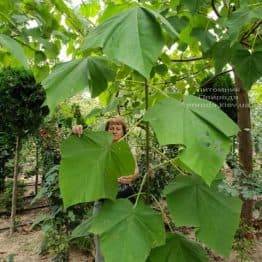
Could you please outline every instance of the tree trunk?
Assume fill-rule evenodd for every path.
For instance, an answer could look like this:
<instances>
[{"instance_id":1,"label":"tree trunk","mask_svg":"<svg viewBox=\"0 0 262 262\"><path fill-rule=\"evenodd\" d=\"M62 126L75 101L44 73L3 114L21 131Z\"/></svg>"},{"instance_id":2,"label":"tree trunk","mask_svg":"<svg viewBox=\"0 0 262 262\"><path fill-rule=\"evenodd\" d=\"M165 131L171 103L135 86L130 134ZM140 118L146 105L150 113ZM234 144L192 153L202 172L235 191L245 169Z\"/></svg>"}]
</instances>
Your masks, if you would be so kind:
<instances>
[{"instance_id":1,"label":"tree trunk","mask_svg":"<svg viewBox=\"0 0 262 262\"><path fill-rule=\"evenodd\" d=\"M5 171L5 160L0 160L0 193L4 191L5 185L5 173L4 175Z\"/></svg>"},{"instance_id":2,"label":"tree trunk","mask_svg":"<svg viewBox=\"0 0 262 262\"><path fill-rule=\"evenodd\" d=\"M238 135L238 139L239 145L238 144L239 154L239 160L242 168L244 172L243 178L246 177L253 172L253 151L252 147L251 128L250 105L247 91L244 89L243 84L239 77L235 74L236 88L237 95L238 117L238 123L240 130ZM241 215L242 221L249 225L251 224L252 218L253 200L244 200L243 198L244 202L242 208Z\"/></svg>"},{"instance_id":3,"label":"tree trunk","mask_svg":"<svg viewBox=\"0 0 262 262\"><path fill-rule=\"evenodd\" d=\"M35 142L36 148L36 159L35 174L35 196L38 192L38 186L39 170L39 147L37 141Z\"/></svg>"},{"instance_id":4,"label":"tree trunk","mask_svg":"<svg viewBox=\"0 0 262 262\"><path fill-rule=\"evenodd\" d=\"M16 213L17 195L17 188L18 170L19 159L20 145L20 140L19 136L16 136L15 154L14 163L13 182L12 199L11 216L10 231L10 235L12 235L14 233L15 229L15 221Z\"/></svg>"}]
</instances>

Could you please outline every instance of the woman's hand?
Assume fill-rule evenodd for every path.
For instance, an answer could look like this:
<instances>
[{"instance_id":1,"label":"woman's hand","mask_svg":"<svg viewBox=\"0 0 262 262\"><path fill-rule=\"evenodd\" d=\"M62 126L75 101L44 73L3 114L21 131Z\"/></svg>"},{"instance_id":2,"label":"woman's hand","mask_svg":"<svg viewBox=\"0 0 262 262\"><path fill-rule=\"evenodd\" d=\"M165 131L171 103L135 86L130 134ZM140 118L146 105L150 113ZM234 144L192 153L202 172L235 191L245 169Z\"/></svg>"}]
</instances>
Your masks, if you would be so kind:
<instances>
[{"instance_id":1,"label":"woman's hand","mask_svg":"<svg viewBox=\"0 0 262 262\"><path fill-rule=\"evenodd\" d=\"M83 126L81 125L76 125L72 127L72 133L78 135L79 138L83 133Z\"/></svg>"},{"instance_id":2,"label":"woman's hand","mask_svg":"<svg viewBox=\"0 0 262 262\"><path fill-rule=\"evenodd\" d=\"M138 177L134 175L129 175L131 176L122 176L117 179L117 181L121 184L130 184Z\"/></svg>"}]
</instances>

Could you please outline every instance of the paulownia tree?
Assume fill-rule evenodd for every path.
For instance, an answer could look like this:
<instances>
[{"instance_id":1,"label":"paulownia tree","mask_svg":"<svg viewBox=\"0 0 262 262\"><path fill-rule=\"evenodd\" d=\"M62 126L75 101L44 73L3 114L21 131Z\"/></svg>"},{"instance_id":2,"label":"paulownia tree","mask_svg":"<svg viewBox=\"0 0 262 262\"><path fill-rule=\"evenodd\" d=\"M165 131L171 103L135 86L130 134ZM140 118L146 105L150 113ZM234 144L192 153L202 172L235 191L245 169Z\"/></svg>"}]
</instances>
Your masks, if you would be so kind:
<instances>
[{"instance_id":1,"label":"paulownia tree","mask_svg":"<svg viewBox=\"0 0 262 262\"><path fill-rule=\"evenodd\" d=\"M211 102L187 94L195 94L199 85L198 78L202 79L212 71L217 75L227 73L233 69L226 68L231 65L241 84L241 92L247 96L247 91L262 74L260 63L261 59L259 26L261 25L261 4L257 0L239 1L140 1L140 4L122 2L118 4L108 3L99 14L98 26L87 24L85 33L82 23L61 0L56 0L53 5L48 1L48 5L52 6L54 28L64 33L57 23L59 14L64 14L73 36L66 46L68 53L73 55L73 59L54 68L53 72L43 81L47 94L47 102L53 112L57 103L85 89L94 97L104 94L113 96L122 92L130 92L129 97L140 97L138 109L146 126L147 174L143 179L134 207L126 200L115 200L117 184L115 177L132 172L133 167L131 154L124 141L113 145L111 136L103 132L86 132L82 138L70 137L62 144L62 159L60 173L60 186L65 206L68 207L74 204L108 198L100 213L77 228L74 235L86 235L90 232L101 236L101 248L106 261L122 260L127 261L159 261L163 260L180 261L194 257L201 261L207 260L201 246L173 232L166 237L161 220L161 216L141 201L141 191L149 173L150 151L149 128L152 128L160 145L178 144L180 155L168 161L192 174L187 176L178 176L163 192L166 197L171 217L177 226L194 226L196 230L196 238L220 254L227 256L230 251L235 231L239 223L241 201L234 197L229 197L218 191L215 180L231 147L231 137L238 133L238 127L220 110ZM37 46L37 37L46 37L40 33L35 37L33 33L25 30L32 40L23 35L23 40L27 47ZM31 4L31 16L39 12L43 21L50 16L41 5L34 9ZM92 4L84 3L78 11L85 17L91 15ZM52 44L58 35L53 33L50 24L44 23L52 34ZM166 52L167 48L177 46L171 55ZM136 90L132 91L129 82L134 83ZM42 22L37 28L42 32ZM241 133L246 132L241 124ZM74 48L82 42L80 49ZM240 159L243 163L244 150ZM145 99L141 99L143 91Z\"/></svg>"}]
</instances>

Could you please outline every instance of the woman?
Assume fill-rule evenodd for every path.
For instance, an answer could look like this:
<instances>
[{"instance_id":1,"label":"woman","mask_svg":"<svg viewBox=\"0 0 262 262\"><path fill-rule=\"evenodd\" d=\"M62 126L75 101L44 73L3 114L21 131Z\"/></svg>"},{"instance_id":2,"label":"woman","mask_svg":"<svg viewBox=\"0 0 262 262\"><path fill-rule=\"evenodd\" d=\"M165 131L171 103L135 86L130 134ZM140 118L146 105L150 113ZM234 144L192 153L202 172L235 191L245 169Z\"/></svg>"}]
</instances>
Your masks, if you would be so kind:
<instances>
[{"instance_id":1,"label":"woman","mask_svg":"<svg viewBox=\"0 0 262 262\"><path fill-rule=\"evenodd\" d=\"M119 177L118 180L120 187L119 191L117 195L117 198L128 198L130 197L131 202L135 203L135 197L134 195L135 193L131 185L133 181L137 178L139 173L138 170L137 164L136 163L135 171L133 175ZM124 136L127 132L127 127L125 123L121 117L115 117L110 119L106 122L105 131L107 131L113 135L113 142L116 142L123 138ZM100 251L100 245L98 236L95 236L95 244L96 250L95 261L98 262L102 262L105 260L104 259ZM75 135L81 136L83 132L83 126L81 125L77 125L72 128L72 133L77 134ZM93 215L97 214L98 213L100 208L101 208L101 201L96 201L94 204Z\"/></svg>"},{"instance_id":2,"label":"woman","mask_svg":"<svg viewBox=\"0 0 262 262\"><path fill-rule=\"evenodd\" d=\"M121 117L116 117L109 119L106 123L105 127L105 131L107 131L113 135L113 142L116 142L120 140L127 132L127 126L126 124ZM133 194L134 194L134 192L131 194L132 189L131 185L133 181L137 179L139 173L138 170L137 164L136 163L135 171L133 175L119 177L118 180L121 186L120 185L120 190L118 194L117 198L127 197ZM75 135L81 136L83 132L83 126L81 125L77 125L72 128L72 133L77 134ZM130 194L127 193L130 191ZM131 200L133 203L132 199Z\"/></svg>"}]
</instances>

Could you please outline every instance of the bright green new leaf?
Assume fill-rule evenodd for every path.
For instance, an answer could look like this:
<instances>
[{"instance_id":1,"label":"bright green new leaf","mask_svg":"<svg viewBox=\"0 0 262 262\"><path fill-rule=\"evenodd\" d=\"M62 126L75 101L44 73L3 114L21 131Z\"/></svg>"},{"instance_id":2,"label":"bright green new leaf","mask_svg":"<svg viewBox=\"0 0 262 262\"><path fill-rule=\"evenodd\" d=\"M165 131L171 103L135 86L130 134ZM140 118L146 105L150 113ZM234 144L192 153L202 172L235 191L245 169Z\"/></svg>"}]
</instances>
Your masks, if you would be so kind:
<instances>
[{"instance_id":1,"label":"bright green new leaf","mask_svg":"<svg viewBox=\"0 0 262 262\"><path fill-rule=\"evenodd\" d=\"M62 159L60 169L60 180L59 180L61 192L65 206L68 207L75 204L98 200L104 198L115 199L117 192L117 178L121 176L132 175L134 171L134 159L126 142L122 141L115 143L112 142L112 135L106 132L98 132L86 131L80 138L76 136L71 136L62 143L61 151Z\"/></svg>"},{"instance_id":2,"label":"bright green new leaf","mask_svg":"<svg viewBox=\"0 0 262 262\"><path fill-rule=\"evenodd\" d=\"M120 199L114 202L110 201L105 202L97 216L93 218L90 228L90 232L100 235L101 246L101 250L107 262L123 261L128 262L144 262L149 254L151 249L164 244L165 242L165 231L161 215L152 210L150 207L140 202L134 209L130 201L126 199Z\"/></svg>"},{"instance_id":3,"label":"bright green new leaf","mask_svg":"<svg viewBox=\"0 0 262 262\"><path fill-rule=\"evenodd\" d=\"M0 34L0 45L1 45L5 48L9 50L12 55L26 68L28 68L27 61L24 51L20 44L15 40L8 36L3 34Z\"/></svg>"},{"instance_id":4,"label":"bright green new leaf","mask_svg":"<svg viewBox=\"0 0 262 262\"><path fill-rule=\"evenodd\" d=\"M107 82L113 78L114 74L110 68L107 60L101 58L93 57L89 57L84 59L79 59L68 62L63 63L57 66L54 70L42 83L46 90L47 98L47 103L51 112L53 112L57 104L62 101L66 99L71 97L77 93L84 90L86 88L90 92L92 97L96 97L101 93L107 88Z\"/></svg>"},{"instance_id":5,"label":"bright green new leaf","mask_svg":"<svg viewBox=\"0 0 262 262\"><path fill-rule=\"evenodd\" d=\"M245 88L249 90L254 82L259 79L262 75L262 51L256 51L252 53L251 53L246 49L242 48L238 48L240 49L235 50L232 56L232 62L235 67L237 73L243 83Z\"/></svg>"},{"instance_id":6,"label":"bright green new leaf","mask_svg":"<svg viewBox=\"0 0 262 262\"><path fill-rule=\"evenodd\" d=\"M226 196L226 195L216 190L215 187L208 187L200 177L194 176L180 176L176 178L174 183L170 184L165 188L164 193L167 198L168 208L171 214L171 216L177 226L194 226L198 228L196 234L198 239L222 255L228 256L231 250L235 232L239 225L241 206L241 202L239 198Z\"/></svg>"},{"instance_id":7,"label":"bright green new leaf","mask_svg":"<svg viewBox=\"0 0 262 262\"><path fill-rule=\"evenodd\" d=\"M83 49L96 48L102 48L104 53L109 57L115 60L127 65L138 72L145 77L149 78L151 69L159 56L160 56L164 44L164 40L160 26L160 25L157 19L160 15L156 18L153 14L153 12L143 8L135 7L124 11L110 18L100 25L88 35L83 44Z\"/></svg>"},{"instance_id":8,"label":"bright green new leaf","mask_svg":"<svg viewBox=\"0 0 262 262\"><path fill-rule=\"evenodd\" d=\"M197 243L187 239L182 235L177 233L173 234L169 233L166 240L166 245L158 247L152 250L149 257L148 262L187 262L191 261L198 262L204 262L208 261L208 259L203 248Z\"/></svg>"},{"instance_id":9,"label":"bright green new leaf","mask_svg":"<svg viewBox=\"0 0 262 262\"><path fill-rule=\"evenodd\" d=\"M100 9L100 5L98 1L96 0L92 0L85 3L80 6L80 12L83 16L87 17L87 18L96 16Z\"/></svg>"},{"instance_id":10,"label":"bright green new leaf","mask_svg":"<svg viewBox=\"0 0 262 262\"><path fill-rule=\"evenodd\" d=\"M185 97L183 102L170 98L162 100L148 110L144 117L144 121L149 121L154 130L158 140L161 145L174 144L180 144L186 147L179 156L179 160L185 167L204 178L209 185L217 174L230 150L231 144L230 137L236 135L238 131L237 125L223 112L214 104L206 100L195 97L190 95Z\"/></svg>"}]
</instances>

